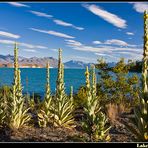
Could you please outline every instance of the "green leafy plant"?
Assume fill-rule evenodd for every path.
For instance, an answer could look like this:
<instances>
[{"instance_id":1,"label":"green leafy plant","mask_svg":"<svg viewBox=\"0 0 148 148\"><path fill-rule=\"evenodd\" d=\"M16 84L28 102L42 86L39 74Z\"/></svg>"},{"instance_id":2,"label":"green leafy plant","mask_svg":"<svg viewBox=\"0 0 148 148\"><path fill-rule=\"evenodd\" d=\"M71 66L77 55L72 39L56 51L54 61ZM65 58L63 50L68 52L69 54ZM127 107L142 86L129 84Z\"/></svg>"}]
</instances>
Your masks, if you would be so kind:
<instances>
[{"instance_id":1,"label":"green leafy plant","mask_svg":"<svg viewBox=\"0 0 148 148\"><path fill-rule=\"evenodd\" d=\"M51 119L53 118L53 114L52 97L50 93L50 89L49 76L49 63L47 63L47 67L46 78L46 91L44 100L41 105L41 109L39 110L38 117L38 122L40 127L47 127L48 124L52 122Z\"/></svg>"},{"instance_id":2,"label":"green leafy plant","mask_svg":"<svg viewBox=\"0 0 148 148\"><path fill-rule=\"evenodd\" d=\"M24 105L25 100L22 94L22 87L21 82L20 71L18 67L18 49L15 43L14 56L14 81L12 93L10 97L10 100L8 102L8 126L12 129L17 129L21 127L26 125L30 121L31 117L27 112L28 112L29 108L26 108Z\"/></svg>"},{"instance_id":3,"label":"green leafy plant","mask_svg":"<svg viewBox=\"0 0 148 148\"><path fill-rule=\"evenodd\" d=\"M8 106L8 99L11 93L11 90L12 88L8 86L2 86L0 89L0 127L4 127L2 126L6 125L6 121Z\"/></svg>"},{"instance_id":4,"label":"green leafy plant","mask_svg":"<svg viewBox=\"0 0 148 148\"><path fill-rule=\"evenodd\" d=\"M56 93L54 101L54 126L58 127L62 127L71 128L75 127L74 118L73 116L74 106L72 94L71 92L71 98L70 100L68 96L67 96L65 92L64 79L64 65L62 63L61 49L59 49L59 58L58 69L58 73L56 89Z\"/></svg>"},{"instance_id":5,"label":"green leafy plant","mask_svg":"<svg viewBox=\"0 0 148 148\"><path fill-rule=\"evenodd\" d=\"M0 100L0 127L4 127L3 126L5 123L6 112L5 111L5 105L4 100L5 96L2 97L1 95Z\"/></svg>"},{"instance_id":6,"label":"green leafy plant","mask_svg":"<svg viewBox=\"0 0 148 148\"><path fill-rule=\"evenodd\" d=\"M96 66L99 71L99 77L100 77L99 81L97 85L97 95L100 99L102 106L105 106L111 103L112 105L114 102L115 106L117 105L118 107L121 112L120 112L122 115L122 112L130 112L132 108L138 104L139 94L140 91L139 82L138 76L135 74L131 76L128 76L129 68L124 61L124 58L121 58L116 64L115 66L111 67L106 63L104 59L100 59L98 60L98 64L96 64Z\"/></svg>"},{"instance_id":7,"label":"green leafy plant","mask_svg":"<svg viewBox=\"0 0 148 148\"><path fill-rule=\"evenodd\" d=\"M128 130L136 136L136 141L142 142L147 141L148 141L148 80L147 82L148 74L147 72L148 68L148 35L148 23L147 25L148 19L148 15L146 11L144 13L144 51L143 55L142 70L142 91L140 97L140 101L139 105L134 108L134 117L132 118L130 118L132 125L127 124L129 123L124 122Z\"/></svg>"},{"instance_id":8,"label":"green leafy plant","mask_svg":"<svg viewBox=\"0 0 148 148\"><path fill-rule=\"evenodd\" d=\"M82 108L84 106L86 95L86 90L85 86L81 86L78 90L77 94L74 95L74 103L76 108Z\"/></svg>"},{"instance_id":9,"label":"green leafy plant","mask_svg":"<svg viewBox=\"0 0 148 148\"><path fill-rule=\"evenodd\" d=\"M90 86L89 74L88 67L87 68L85 73L86 77L86 105L85 103L84 108L85 118L83 120L82 125L83 129L90 135L90 140L93 141L109 141L110 139L109 135L108 134L109 129L111 128L107 126L107 124L108 120L104 113L101 111L101 107L99 106L99 102L96 93L96 80L95 69L93 66L92 82L92 86Z\"/></svg>"}]
</instances>

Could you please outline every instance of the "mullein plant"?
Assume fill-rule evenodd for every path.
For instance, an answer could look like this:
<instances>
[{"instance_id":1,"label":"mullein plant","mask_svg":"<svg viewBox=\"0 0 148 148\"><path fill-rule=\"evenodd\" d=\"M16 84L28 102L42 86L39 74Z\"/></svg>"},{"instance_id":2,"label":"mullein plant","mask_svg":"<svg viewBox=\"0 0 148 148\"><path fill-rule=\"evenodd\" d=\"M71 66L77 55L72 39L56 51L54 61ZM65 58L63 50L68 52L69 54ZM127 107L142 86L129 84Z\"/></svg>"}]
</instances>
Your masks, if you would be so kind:
<instances>
[{"instance_id":1,"label":"mullein plant","mask_svg":"<svg viewBox=\"0 0 148 148\"><path fill-rule=\"evenodd\" d=\"M46 126L52 122L53 114L52 97L50 91L49 72L49 63L47 63L46 70L46 91L44 100L41 105L41 109L39 110L38 117L38 123L40 127L48 127Z\"/></svg>"},{"instance_id":2,"label":"mullein plant","mask_svg":"<svg viewBox=\"0 0 148 148\"><path fill-rule=\"evenodd\" d=\"M9 101L8 102L8 115L7 113L8 119L8 126L12 129L17 129L23 126L27 125L31 118L31 117L28 113L29 108L26 108L24 102L25 104L25 100L22 93L22 89L23 89L21 84L21 80L20 71L18 63L18 49L16 44L15 42L14 55L14 80L12 93Z\"/></svg>"},{"instance_id":3,"label":"mullein plant","mask_svg":"<svg viewBox=\"0 0 148 148\"><path fill-rule=\"evenodd\" d=\"M96 80L95 67L93 66L92 82L92 86L91 87L90 81L88 68L87 66L85 74L86 78L86 102L84 106L84 109L85 117L83 118L82 125L83 128L90 137L91 142L92 141L97 141L95 142L102 141L109 141L110 139L110 135L109 137L108 132L110 128L107 124L108 120L106 116L101 110L101 108L99 104L98 98L96 94Z\"/></svg>"},{"instance_id":4,"label":"mullein plant","mask_svg":"<svg viewBox=\"0 0 148 148\"><path fill-rule=\"evenodd\" d=\"M0 127L3 127L5 123L6 115L5 109L6 109L7 102L5 102L6 98L5 92L2 97L1 95L0 98Z\"/></svg>"},{"instance_id":5,"label":"mullein plant","mask_svg":"<svg viewBox=\"0 0 148 148\"><path fill-rule=\"evenodd\" d=\"M6 105L8 105L7 101L8 103L8 97L9 97L11 92L11 88L8 86L3 86L0 91L1 91L0 96L0 127L2 127L6 125L6 118L8 106Z\"/></svg>"},{"instance_id":6,"label":"mullein plant","mask_svg":"<svg viewBox=\"0 0 148 148\"><path fill-rule=\"evenodd\" d=\"M134 118L132 118L130 119L132 124L131 127L128 123L124 122L128 130L136 136L136 141L141 142L143 142L148 141L148 72L147 74L148 66L148 15L146 11L144 13L144 48L143 57L142 74L142 93L141 93L139 106L135 107L134 110Z\"/></svg>"},{"instance_id":7,"label":"mullein plant","mask_svg":"<svg viewBox=\"0 0 148 148\"><path fill-rule=\"evenodd\" d=\"M74 119L73 115L74 107L72 91L71 90L71 94L70 99L65 92L64 75L64 64L62 64L62 57L61 53L62 51L63 50L59 49L59 54L58 71L58 75L56 83L56 92L54 100L54 126L59 127L71 128L75 127Z\"/></svg>"}]
</instances>

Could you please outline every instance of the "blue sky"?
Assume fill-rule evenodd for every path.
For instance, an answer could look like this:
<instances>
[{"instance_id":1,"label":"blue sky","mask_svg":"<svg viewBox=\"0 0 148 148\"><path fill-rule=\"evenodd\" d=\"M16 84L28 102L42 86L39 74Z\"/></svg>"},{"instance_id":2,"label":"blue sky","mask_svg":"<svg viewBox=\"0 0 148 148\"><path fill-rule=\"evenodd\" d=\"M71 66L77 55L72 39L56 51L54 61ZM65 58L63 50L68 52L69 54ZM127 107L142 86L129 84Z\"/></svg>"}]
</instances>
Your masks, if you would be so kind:
<instances>
[{"instance_id":1,"label":"blue sky","mask_svg":"<svg viewBox=\"0 0 148 148\"><path fill-rule=\"evenodd\" d=\"M63 61L76 60L87 62L97 62L98 57L103 57L109 62L116 62L119 58L123 57L127 60L129 59L138 60L142 60L143 46L143 14L144 10L148 9L148 2L127 2L123 3L115 2L90 2L72 2L57 3L51 2L26 2L22 3L18 2L0 2L0 16L1 20L0 25L0 54L6 55L9 54L13 54L13 45L16 40L19 44L19 56L30 57L36 56L39 57L46 57L51 56L57 59L58 55L58 49L61 48L63 49Z\"/></svg>"}]
</instances>

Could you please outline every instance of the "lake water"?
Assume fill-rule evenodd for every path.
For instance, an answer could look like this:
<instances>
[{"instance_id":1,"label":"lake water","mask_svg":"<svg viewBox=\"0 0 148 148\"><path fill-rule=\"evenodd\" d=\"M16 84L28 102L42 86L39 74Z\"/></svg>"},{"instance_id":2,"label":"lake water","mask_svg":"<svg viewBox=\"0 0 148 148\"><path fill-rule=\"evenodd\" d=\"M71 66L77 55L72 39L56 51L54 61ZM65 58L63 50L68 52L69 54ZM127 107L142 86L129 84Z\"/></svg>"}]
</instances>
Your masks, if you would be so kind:
<instances>
[{"instance_id":1,"label":"lake water","mask_svg":"<svg viewBox=\"0 0 148 148\"><path fill-rule=\"evenodd\" d=\"M23 92L27 92L27 88L31 94L33 92L36 93L44 94L46 81L46 69L44 68L21 68L21 79L23 87ZM85 69L65 69L64 72L64 78L66 90L66 92L70 92L70 86L73 86L74 90L74 92L77 92L78 88L82 85L85 84L85 77L84 72L85 74ZM14 71L13 68L0 68L0 85L11 85L13 82L13 75ZM51 69L50 70L50 84L51 90L53 93L55 92L57 76L58 69L54 68L53 68ZM26 79L28 79L28 84L27 86Z\"/></svg>"},{"instance_id":2,"label":"lake water","mask_svg":"<svg viewBox=\"0 0 148 148\"><path fill-rule=\"evenodd\" d=\"M41 94L42 95L44 94L46 81L46 69L44 68L21 68L21 79L23 87L23 92L27 92L27 88L28 90L28 92L32 93L32 92ZM65 69L64 72L64 79L65 83L66 91L68 94L70 91L70 86L73 86L74 90L74 93L76 93L81 85L85 85L85 69ZM13 82L13 72L14 72L13 68L0 68L0 85L11 85ZM56 68L52 68L51 70L50 68L50 84L51 90L54 94L56 86L57 74L58 70ZM27 86L26 79L28 79L28 84ZM132 75L134 73L129 73L129 75ZM138 75L140 76L140 72Z\"/></svg>"}]
</instances>

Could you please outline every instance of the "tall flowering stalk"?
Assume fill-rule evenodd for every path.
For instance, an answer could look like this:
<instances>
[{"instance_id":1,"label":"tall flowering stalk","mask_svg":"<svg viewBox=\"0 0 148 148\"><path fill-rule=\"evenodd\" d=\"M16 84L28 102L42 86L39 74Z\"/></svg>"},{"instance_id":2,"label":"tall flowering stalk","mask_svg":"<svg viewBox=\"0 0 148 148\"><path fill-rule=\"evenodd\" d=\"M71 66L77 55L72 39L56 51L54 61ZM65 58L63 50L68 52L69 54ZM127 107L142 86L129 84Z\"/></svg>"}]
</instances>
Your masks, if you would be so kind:
<instances>
[{"instance_id":1,"label":"tall flowering stalk","mask_svg":"<svg viewBox=\"0 0 148 148\"><path fill-rule=\"evenodd\" d=\"M142 81L143 93L145 101L147 101L148 99L148 15L146 10L144 13L144 45L143 49L144 48L143 54L143 58L142 73Z\"/></svg>"},{"instance_id":2,"label":"tall flowering stalk","mask_svg":"<svg viewBox=\"0 0 148 148\"><path fill-rule=\"evenodd\" d=\"M109 131L110 127L106 126L106 124L108 120L106 117L106 115L101 111L101 107L99 106L99 102L96 93L96 80L95 67L93 66L92 82L92 86L90 85L90 81L88 67L86 67L86 73L85 71L86 81L86 103L84 107L85 116L86 116L83 120L82 125L83 129L87 132L90 137L90 140L93 141L108 141L110 138L108 134L106 133Z\"/></svg>"},{"instance_id":3,"label":"tall flowering stalk","mask_svg":"<svg viewBox=\"0 0 148 148\"><path fill-rule=\"evenodd\" d=\"M21 83L21 78L20 73L21 73L19 68L18 61L18 50L17 45L15 42L14 55L14 80L12 94L9 101L8 102L8 108L9 106L8 113L8 126L12 129L17 129L21 127L26 125L30 121L31 117L27 112L28 112L29 108L26 108L24 104L25 102L25 100L22 93L22 88L23 90Z\"/></svg>"},{"instance_id":4,"label":"tall flowering stalk","mask_svg":"<svg viewBox=\"0 0 148 148\"><path fill-rule=\"evenodd\" d=\"M142 142L143 141L148 141L148 72L147 74L148 66L148 15L146 10L144 13L144 40L143 57L142 74L142 93L140 98L140 102L139 106L134 108L134 118L131 119L131 121L133 124L133 126L131 126L126 123L125 124L128 130L129 129L136 137L136 141Z\"/></svg>"},{"instance_id":5,"label":"tall flowering stalk","mask_svg":"<svg viewBox=\"0 0 148 148\"><path fill-rule=\"evenodd\" d=\"M66 95L65 91L64 76L64 64L62 64L62 51L63 50L59 49L59 55L58 70L58 74L56 84L56 90L54 106L54 126L61 127L71 128L74 127L74 121L73 114L74 108L73 99L69 99L70 98ZM72 98L72 94L71 93L71 98Z\"/></svg>"},{"instance_id":6,"label":"tall flowering stalk","mask_svg":"<svg viewBox=\"0 0 148 148\"><path fill-rule=\"evenodd\" d=\"M40 111L39 109L38 118L38 122L40 127L47 127L48 124L52 122L51 121L53 116L52 111L53 113L52 102L52 97L50 91L50 81L49 83L50 79L49 65L49 61L46 66L46 88L45 97L42 105Z\"/></svg>"},{"instance_id":7,"label":"tall flowering stalk","mask_svg":"<svg viewBox=\"0 0 148 148\"><path fill-rule=\"evenodd\" d=\"M14 85L17 85L18 80L17 82L18 74L18 67L19 69L18 62L18 49L17 44L15 41L14 48Z\"/></svg>"},{"instance_id":8,"label":"tall flowering stalk","mask_svg":"<svg viewBox=\"0 0 148 148\"><path fill-rule=\"evenodd\" d=\"M6 100L7 101L5 90L5 87L4 89L4 93L3 93L1 97L0 95L0 127L3 127L5 123L6 116L7 104Z\"/></svg>"}]
</instances>

